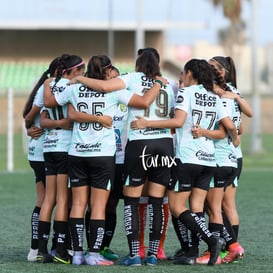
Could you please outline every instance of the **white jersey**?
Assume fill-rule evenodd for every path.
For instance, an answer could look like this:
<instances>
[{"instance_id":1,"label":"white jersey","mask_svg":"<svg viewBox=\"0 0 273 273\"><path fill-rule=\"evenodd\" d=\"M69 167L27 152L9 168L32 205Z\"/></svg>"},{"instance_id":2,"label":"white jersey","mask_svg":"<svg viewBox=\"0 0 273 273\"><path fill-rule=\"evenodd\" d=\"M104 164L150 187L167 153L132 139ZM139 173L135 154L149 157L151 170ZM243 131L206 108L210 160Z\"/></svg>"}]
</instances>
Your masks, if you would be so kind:
<instances>
[{"instance_id":1,"label":"white jersey","mask_svg":"<svg viewBox=\"0 0 273 273\"><path fill-rule=\"evenodd\" d=\"M158 95L154 101L148 109L141 109L129 107L128 118L128 139L132 140L155 139L168 137L172 137L170 129L162 128L149 128L137 130L132 130L130 127L130 123L135 120L136 120L138 116L150 120L162 120L169 119L171 110L174 106L174 97L172 88L169 84L162 87ZM141 96L146 92L152 87L154 83L154 79L149 79L144 73L140 72L135 72L133 73L129 73L118 76L126 83L126 88Z\"/></svg>"},{"instance_id":2,"label":"white jersey","mask_svg":"<svg viewBox=\"0 0 273 273\"><path fill-rule=\"evenodd\" d=\"M44 161L43 150L43 143L45 134L42 134L38 139L30 138L28 144L28 160L31 161ZM41 108L43 107L43 84L38 90L34 98L33 105L33 106L37 106ZM40 127L40 114L37 114L34 119L33 125L37 127Z\"/></svg>"},{"instance_id":3,"label":"white jersey","mask_svg":"<svg viewBox=\"0 0 273 273\"><path fill-rule=\"evenodd\" d=\"M56 129L46 129L43 147L44 154L46 152L68 152L69 146L70 148L70 144L72 133L72 131L59 128L54 128ZM69 117L68 116L68 109L67 105L62 105L64 106L59 106L52 108L43 108L42 111L46 110L47 112L48 110L49 118L52 120L58 120ZM67 79L61 78L54 87L53 92L54 96L57 94L62 93L69 80ZM51 88L55 83L54 79L50 84Z\"/></svg>"},{"instance_id":4,"label":"white jersey","mask_svg":"<svg viewBox=\"0 0 273 273\"><path fill-rule=\"evenodd\" d=\"M201 85L193 85L179 90L176 99L176 109L182 110L186 112L187 116L183 126L176 129L176 157L180 159L182 163L189 163L207 166L216 166L214 142L210 139L203 137L193 139L191 129L197 124L206 129L214 129L216 122L227 116L227 115L220 99L217 95L207 90Z\"/></svg>"},{"instance_id":5,"label":"white jersey","mask_svg":"<svg viewBox=\"0 0 273 273\"><path fill-rule=\"evenodd\" d=\"M239 130L240 125L241 121L241 111L237 102L236 101L237 105L236 112L237 118L235 122L237 129ZM237 160L239 158L242 158L243 155L242 154L241 145L239 145L240 146L237 146L235 151L236 151ZM233 92L240 96L242 98L243 98L238 90L233 86L229 83L227 85L229 86L232 91Z\"/></svg>"},{"instance_id":6,"label":"white jersey","mask_svg":"<svg viewBox=\"0 0 273 273\"><path fill-rule=\"evenodd\" d=\"M228 134L224 137L226 138L214 140L215 148L216 162L219 167L226 166L237 168L237 158L235 148L232 142L232 137ZM236 102L232 99L225 98L221 98L223 104L225 108L227 114L233 122L237 120L236 111ZM219 125L216 125L216 129L217 127Z\"/></svg>"},{"instance_id":7,"label":"white jersey","mask_svg":"<svg viewBox=\"0 0 273 273\"><path fill-rule=\"evenodd\" d=\"M122 90L108 93L103 93L87 87L81 84L75 84L67 87L61 92L55 94L55 98L59 105L64 105L68 103L71 103L77 111L83 112L94 115L108 115L114 117L117 111L117 107L120 103L127 105L134 93L126 90ZM114 156L116 149L116 144L114 128L105 128L98 123L84 123L74 122L73 127L72 139L69 151L69 155L84 157L109 156Z\"/></svg>"},{"instance_id":8,"label":"white jersey","mask_svg":"<svg viewBox=\"0 0 273 273\"><path fill-rule=\"evenodd\" d=\"M113 126L115 131L116 143L116 164L123 164L124 162L125 148L127 140L127 126L128 112L128 108L127 106L123 104L119 104L117 108L117 110L113 118Z\"/></svg>"}]
</instances>

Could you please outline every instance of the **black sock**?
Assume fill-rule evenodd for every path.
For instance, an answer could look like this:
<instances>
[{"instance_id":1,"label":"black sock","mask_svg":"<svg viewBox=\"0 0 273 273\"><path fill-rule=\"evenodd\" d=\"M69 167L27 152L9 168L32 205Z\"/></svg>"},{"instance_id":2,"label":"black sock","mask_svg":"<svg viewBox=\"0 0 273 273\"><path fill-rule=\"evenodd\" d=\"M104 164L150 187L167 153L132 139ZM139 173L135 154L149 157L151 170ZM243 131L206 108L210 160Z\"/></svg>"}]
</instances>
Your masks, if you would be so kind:
<instances>
[{"instance_id":1,"label":"black sock","mask_svg":"<svg viewBox=\"0 0 273 273\"><path fill-rule=\"evenodd\" d=\"M117 217L116 210L118 203L119 200L115 198L113 198L110 194L106 208L105 226L105 230L104 239L102 245L102 250L105 246L108 247L109 247L113 237L115 230L117 221Z\"/></svg>"},{"instance_id":2,"label":"black sock","mask_svg":"<svg viewBox=\"0 0 273 273\"><path fill-rule=\"evenodd\" d=\"M48 253L47 244L48 246L48 241L50 233L50 229L51 223L49 222L39 221L38 233L39 243L38 241L38 246L39 252L43 252L41 253L46 254Z\"/></svg>"},{"instance_id":3,"label":"black sock","mask_svg":"<svg viewBox=\"0 0 273 273\"><path fill-rule=\"evenodd\" d=\"M61 257L65 257L67 254L67 245L68 229L68 225L67 221L54 221L55 230L56 242L56 251Z\"/></svg>"},{"instance_id":4,"label":"black sock","mask_svg":"<svg viewBox=\"0 0 273 273\"><path fill-rule=\"evenodd\" d=\"M85 231L86 237L87 247L89 250L90 245L89 247L90 235L89 233L90 229L89 231L90 218L91 212L88 208L85 213L84 224L85 222Z\"/></svg>"},{"instance_id":5,"label":"black sock","mask_svg":"<svg viewBox=\"0 0 273 273\"><path fill-rule=\"evenodd\" d=\"M238 239L239 229L239 225L232 225L232 227L234 231L236 238L237 241Z\"/></svg>"},{"instance_id":6,"label":"black sock","mask_svg":"<svg viewBox=\"0 0 273 273\"><path fill-rule=\"evenodd\" d=\"M209 226L208 227L211 232L215 238L217 238L222 237L223 231L223 224L213 223L209 223Z\"/></svg>"},{"instance_id":7,"label":"black sock","mask_svg":"<svg viewBox=\"0 0 273 273\"><path fill-rule=\"evenodd\" d=\"M57 240L56 239L55 228L54 224L56 223L53 222L52 238L52 240L51 250L56 250Z\"/></svg>"},{"instance_id":8,"label":"black sock","mask_svg":"<svg viewBox=\"0 0 273 273\"><path fill-rule=\"evenodd\" d=\"M232 225L227 217L223 211L222 216L224 225L223 230L222 236L225 240L226 244L226 249L228 249L228 246L233 243L237 241L237 238Z\"/></svg>"},{"instance_id":9,"label":"black sock","mask_svg":"<svg viewBox=\"0 0 273 273\"><path fill-rule=\"evenodd\" d=\"M139 199L141 198L126 197L125 195L124 200L124 221L125 231L130 251L130 256L140 255L139 254L139 244L140 246L139 239L139 213L138 209L139 205Z\"/></svg>"},{"instance_id":10,"label":"black sock","mask_svg":"<svg viewBox=\"0 0 273 273\"><path fill-rule=\"evenodd\" d=\"M102 248L106 246L109 247L110 244L112 240L116 226L116 214L110 214L112 213L106 214L106 219L105 223L105 233L103 242L102 247Z\"/></svg>"},{"instance_id":11,"label":"black sock","mask_svg":"<svg viewBox=\"0 0 273 273\"><path fill-rule=\"evenodd\" d=\"M83 251L83 242L84 224L84 218L70 218L69 221L69 227L71 234L73 249L75 251Z\"/></svg>"},{"instance_id":12,"label":"black sock","mask_svg":"<svg viewBox=\"0 0 273 273\"><path fill-rule=\"evenodd\" d=\"M72 239L71 235L70 228L68 221L67 222L67 229L68 235L67 233L66 248L68 250L72 250ZM71 208L69 208L68 211L68 218L69 220L70 211L71 213Z\"/></svg>"},{"instance_id":13,"label":"black sock","mask_svg":"<svg viewBox=\"0 0 273 273\"><path fill-rule=\"evenodd\" d=\"M92 252L98 252L100 251L104 235L105 227L105 220L96 220L90 219L89 230L90 228L90 237L89 246L90 244L89 251Z\"/></svg>"},{"instance_id":14,"label":"black sock","mask_svg":"<svg viewBox=\"0 0 273 273\"><path fill-rule=\"evenodd\" d=\"M149 248L148 255L154 254L153 255L157 256L158 249L160 241L160 239L163 229L163 221L164 217L163 206L163 198L161 198L149 197L148 202L148 207L150 223L149 228Z\"/></svg>"},{"instance_id":15,"label":"black sock","mask_svg":"<svg viewBox=\"0 0 273 273\"><path fill-rule=\"evenodd\" d=\"M188 210L187 210L180 214L179 219L183 222L185 226L193 232L198 233L201 235L203 240L210 246L215 244L216 240L212 235L210 231L207 228L203 221L194 213L192 213Z\"/></svg>"},{"instance_id":16,"label":"black sock","mask_svg":"<svg viewBox=\"0 0 273 273\"><path fill-rule=\"evenodd\" d=\"M32 213L31 220L31 248L34 249L38 249L38 232L39 220L39 216L41 208L40 208L36 206L33 211Z\"/></svg>"},{"instance_id":17,"label":"black sock","mask_svg":"<svg viewBox=\"0 0 273 273\"><path fill-rule=\"evenodd\" d=\"M186 252L188 251L189 245L188 229L187 228L178 218L175 218L172 214L172 221L175 231L176 234L181 246L181 249Z\"/></svg>"},{"instance_id":18,"label":"black sock","mask_svg":"<svg viewBox=\"0 0 273 273\"><path fill-rule=\"evenodd\" d=\"M202 239L202 238L201 234L195 232L191 232L189 237L189 248L187 254L188 257L198 257L199 255L199 249L200 243ZM199 217L201 224L202 222L204 226L205 225L205 221L204 212L196 212L198 213L194 213Z\"/></svg>"}]
</instances>

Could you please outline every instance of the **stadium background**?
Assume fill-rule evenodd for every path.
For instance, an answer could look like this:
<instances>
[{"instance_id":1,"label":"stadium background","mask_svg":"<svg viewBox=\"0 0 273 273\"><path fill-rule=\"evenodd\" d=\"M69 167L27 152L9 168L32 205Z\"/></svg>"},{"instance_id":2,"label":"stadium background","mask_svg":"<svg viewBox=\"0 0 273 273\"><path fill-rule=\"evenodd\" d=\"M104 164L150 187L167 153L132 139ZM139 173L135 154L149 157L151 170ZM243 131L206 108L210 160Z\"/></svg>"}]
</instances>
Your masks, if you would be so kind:
<instances>
[{"instance_id":1,"label":"stadium background","mask_svg":"<svg viewBox=\"0 0 273 273\"><path fill-rule=\"evenodd\" d=\"M88 61L89 57L96 54L108 54L112 59L113 63L123 72L134 70L134 61L137 49L141 47L156 47L161 54L161 66L165 75L177 80L184 63L190 58L194 57L206 59L214 55L227 55L226 49L218 44L213 44L205 40L197 40L192 45L173 44L168 41L168 31L177 29L182 30L200 31L204 26L195 22L188 24L170 21L168 14L170 1L160 1L160 8L155 8L158 1L153 0L146 3L143 9L143 1L138 0L132 1L115 0L87 1L82 0L76 3L70 0L28 0L24 1L14 0L12 5L4 5L0 12L0 120L0 134L6 134L8 118L7 113L7 96L10 89L14 91L14 133L20 133L22 129L22 109L26 99L33 86L52 58L63 53L78 54ZM258 64L260 69L259 82L259 93L261 97L261 133L273 133L271 122L273 117L272 104L272 76L271 67L272 45L257 48ZM237 67L239 87L246 99L251 103L251 49L248 43L235 48L233 55ZM249 133L254 125L250 119L244 119L244 132ZM214 17L221 16L219 11L215 10Z\"/></svg>"}]
</instances>

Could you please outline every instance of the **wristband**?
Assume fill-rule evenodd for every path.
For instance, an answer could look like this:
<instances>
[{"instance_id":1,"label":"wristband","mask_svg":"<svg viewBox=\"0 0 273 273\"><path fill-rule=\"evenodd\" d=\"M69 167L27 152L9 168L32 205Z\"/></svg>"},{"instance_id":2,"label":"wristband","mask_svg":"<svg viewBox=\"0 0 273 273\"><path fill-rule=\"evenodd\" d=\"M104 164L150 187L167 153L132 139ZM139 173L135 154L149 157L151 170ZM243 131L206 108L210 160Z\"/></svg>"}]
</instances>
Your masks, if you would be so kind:
<instances>
[{"instance_id":1,"label":"wristband","mask_svg":"<svg viewBox=\"0 0 273 273\"><path fill-rule=\"evenodd\" d=\"M155 82L156 83L158 83L162 89L163 84L161 80L156 79Z\"/></svg>"}]
</instances>

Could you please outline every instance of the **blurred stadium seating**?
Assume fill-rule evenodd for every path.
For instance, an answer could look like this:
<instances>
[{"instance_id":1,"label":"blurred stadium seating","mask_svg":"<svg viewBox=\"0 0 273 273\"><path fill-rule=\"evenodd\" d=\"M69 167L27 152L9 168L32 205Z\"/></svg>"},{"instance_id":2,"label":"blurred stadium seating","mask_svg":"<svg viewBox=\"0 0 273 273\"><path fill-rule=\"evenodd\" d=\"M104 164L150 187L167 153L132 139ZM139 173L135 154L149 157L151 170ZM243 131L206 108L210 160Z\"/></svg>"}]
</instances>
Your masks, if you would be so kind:
<instances>
[{"instance_id":1,"label":"blurred stadium seating","mask_svg":"<svg viewBox=\"0 0 273 273\"><path fill-rule=\"evenodd\" d=\"M5 95L8 89L11 88L14 90L15 95L24 95L28 94L35 84L41 75L47 68L49 62L45 61L33 62L35 61L22 61L18 62L12 61L2 61L0 64L0 96ZM134 65L130 63L115 63L115 66L119 69L121 73L133 71L134 69Z\"/></svg>"},{"instance_id":2,"label":"blurred stadium seating","mask_svg":"<svg viewBox=\"0 0 273 273\"><path fill-rule=\"evenodd\" d=\"M49 62L22 62L7 61L3 62L0 62L0 94L3 95L9 88L13 88L15 94L19 95L23 95L28 93L32 88L38 79L41 75L47 68Z\"/></svg>"}]
</instances>

